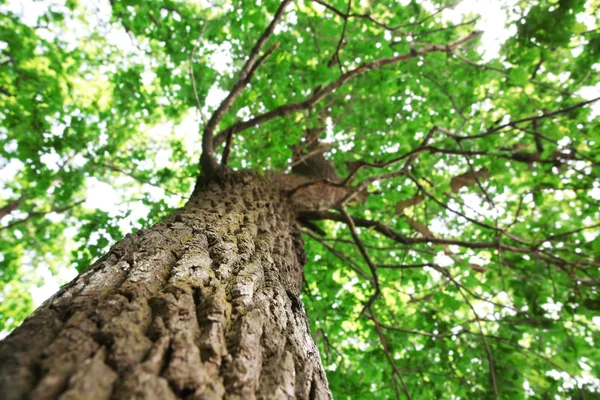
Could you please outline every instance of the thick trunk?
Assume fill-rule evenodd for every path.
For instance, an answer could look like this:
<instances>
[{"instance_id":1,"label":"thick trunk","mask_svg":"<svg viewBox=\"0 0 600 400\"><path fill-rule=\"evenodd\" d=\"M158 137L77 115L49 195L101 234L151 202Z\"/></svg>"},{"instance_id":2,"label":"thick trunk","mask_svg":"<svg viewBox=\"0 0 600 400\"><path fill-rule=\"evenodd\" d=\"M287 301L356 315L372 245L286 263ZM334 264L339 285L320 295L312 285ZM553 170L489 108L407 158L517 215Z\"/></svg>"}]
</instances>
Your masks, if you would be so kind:
<instances>
[{"instance_id":1,"label":"thick trunk","mask_svg":"<svg viewBox=\"0 0 600 400\"><path fill-rule=\"evenodd\" d=\"M88 271L77 278L44 304L0 344L0 397L7 400L26 398L39 399L124 399L303 398L331 398L317 349L310 335L306 316L298 296L301 288L304 253L290 204L269 179L258 179L247 173L231 176L226 183L209 185L183 208L153 227L125 237Z\"/></svg>"}]
</instances>

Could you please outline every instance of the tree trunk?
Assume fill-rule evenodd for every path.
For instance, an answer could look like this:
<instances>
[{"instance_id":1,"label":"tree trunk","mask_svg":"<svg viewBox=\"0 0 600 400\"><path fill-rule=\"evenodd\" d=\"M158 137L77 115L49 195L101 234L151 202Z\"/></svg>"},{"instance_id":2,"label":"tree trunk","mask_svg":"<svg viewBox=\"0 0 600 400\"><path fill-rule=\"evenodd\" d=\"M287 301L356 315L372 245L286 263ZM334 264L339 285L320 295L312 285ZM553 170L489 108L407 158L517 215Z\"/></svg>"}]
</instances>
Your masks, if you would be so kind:
<instances>
[{"instance_id":1,"label":"tree trunk","mask_svg":"<svg viewBox=\"0 0 600 400\"><path fill-rule=\"evenodd\" d=\"M306 315L299 297L305 257L292 206L273 181L244 172L229 176L220 184L210 183L182 208L151 228L127 235L88 271L78 277L46 302L0 344L0 398L7 400L27 398L36 399L228 399L277 398L326 399L331 397L318 352L310 334Z\"/></svg>"}]
</instances>

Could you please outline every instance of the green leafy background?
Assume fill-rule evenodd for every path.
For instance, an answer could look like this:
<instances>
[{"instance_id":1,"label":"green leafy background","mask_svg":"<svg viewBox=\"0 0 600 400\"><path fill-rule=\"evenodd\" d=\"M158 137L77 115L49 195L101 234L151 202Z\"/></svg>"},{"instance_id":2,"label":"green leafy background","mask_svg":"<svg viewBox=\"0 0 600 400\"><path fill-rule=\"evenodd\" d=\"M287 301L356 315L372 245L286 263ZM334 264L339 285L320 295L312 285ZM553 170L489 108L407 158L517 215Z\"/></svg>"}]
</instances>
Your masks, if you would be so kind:
<instances>
[{"instance_id":1,"label":"green leafy background","mask_svg":"<svg viewBox=\"0 0 600 400\"><path fill-rule=\"evenodd\" d=\"M417 222L433 236L471 243L493 242L521 248L524 252L425 242L406 247L365 228L358 231L377 270L382 293L373 306L373 319L360 313L373 292L369 271L345 224L319 222L327 237L305 237L308 260L303 298L335 399L402 398L408 391L413 399L599 398L600 394L600 296L598 292L600 256L600 109L597 104L576 106L600 95L599 0L447 2L329 0L292 2L266 47L280 43L219 125L221 129L284 104L300 102L315 90L363 63L407 53L427 43L445 45L481 29L484 36L451 52L432 53L371 70L352 79L310 110L274 119L234 136L230 167L285 171L306 130L327 125L320 139L330 144L326 156L345 177L357 161L384 162L416 149L434 126L467 138L458 140L438 129L428 144L443 151L421 152L412 167L413 178L372 179L367 200L348 207L353 216L379 220L412 239L426 235ZM271 0L245 1L12 1L0 0L0 331L6 336L49 294L88 266L126 233L151 225L185 202L197 176L201 127L236 80L236 74L280 3ZM362 168L357 181L400 170L401 163L383 169ZM487 173L455 190L456 178L486 169ZM489 133L491 128L532 116L536 118Z\"/></svg>"}]
</instances>

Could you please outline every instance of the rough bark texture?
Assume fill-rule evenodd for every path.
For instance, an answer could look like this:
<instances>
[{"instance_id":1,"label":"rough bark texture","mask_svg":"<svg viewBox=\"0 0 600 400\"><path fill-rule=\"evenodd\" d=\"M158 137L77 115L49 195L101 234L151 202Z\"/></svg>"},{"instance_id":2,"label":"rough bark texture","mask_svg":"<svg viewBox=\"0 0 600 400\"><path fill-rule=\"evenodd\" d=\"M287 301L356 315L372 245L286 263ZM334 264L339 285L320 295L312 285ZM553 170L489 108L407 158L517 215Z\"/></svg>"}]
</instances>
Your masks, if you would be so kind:
<instances>
[{"instance_id":1,"label":"rough bark texture","mask_svg":"<svg viewBox=\"0 0 600 400\"><path fill-rule=\"evenodd\" d=\"M248 173L239 173L226 179L225 183L209 185L183 208L153 227L126 236L87 272L81 275L50 299L0 344L0 398L7 400L27 398L36 399L231 399L276 398L326 399L331 397L317 349L310 335L306 316L299 297L304 259L301 236L297 230L292 207L273 182L266 178L259 179Z\"/></svg>"}]
</instances>

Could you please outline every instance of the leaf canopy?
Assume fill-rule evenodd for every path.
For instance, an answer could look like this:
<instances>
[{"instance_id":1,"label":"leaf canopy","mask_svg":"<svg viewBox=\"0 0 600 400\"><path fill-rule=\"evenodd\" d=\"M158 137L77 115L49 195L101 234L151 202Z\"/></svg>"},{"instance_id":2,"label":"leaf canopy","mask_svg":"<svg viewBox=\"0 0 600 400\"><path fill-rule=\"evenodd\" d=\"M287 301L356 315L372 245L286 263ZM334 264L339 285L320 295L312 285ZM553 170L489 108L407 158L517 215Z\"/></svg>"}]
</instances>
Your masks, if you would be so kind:
<instances>
[{"instance_id":1,"label":"leaf canopy","mask_svg":"<svg viewBox=\"0 0 600 400\"><path fill-rule=\"evenodd\" d=\"M383 1L301 0L291 2L265 45L259 67L217 126L215 141L222 148L229 130L233 132L229 167L289 171L295 150L304 149L306 132L320 131L320 141L328 144L325 155L341 177L353 176L352 185L368 190L367 200L345 206L356 223L356 238L340 213L332 212L316 222L327 236L305 231L308 260L303 298L335 399L383 398L447 399L597 398L600 394L600 294L600 106L600 0L484 1ZM198 176L203 126L238 80L238 74L281 3L275 0L217 1L132 0L24 2L0 0L0 331L7 334L61 284L81 272L127 232L150 226L186 201ZM379 221L398 235L392 235L367 221Z\"/></svg>"}]
</instances>

